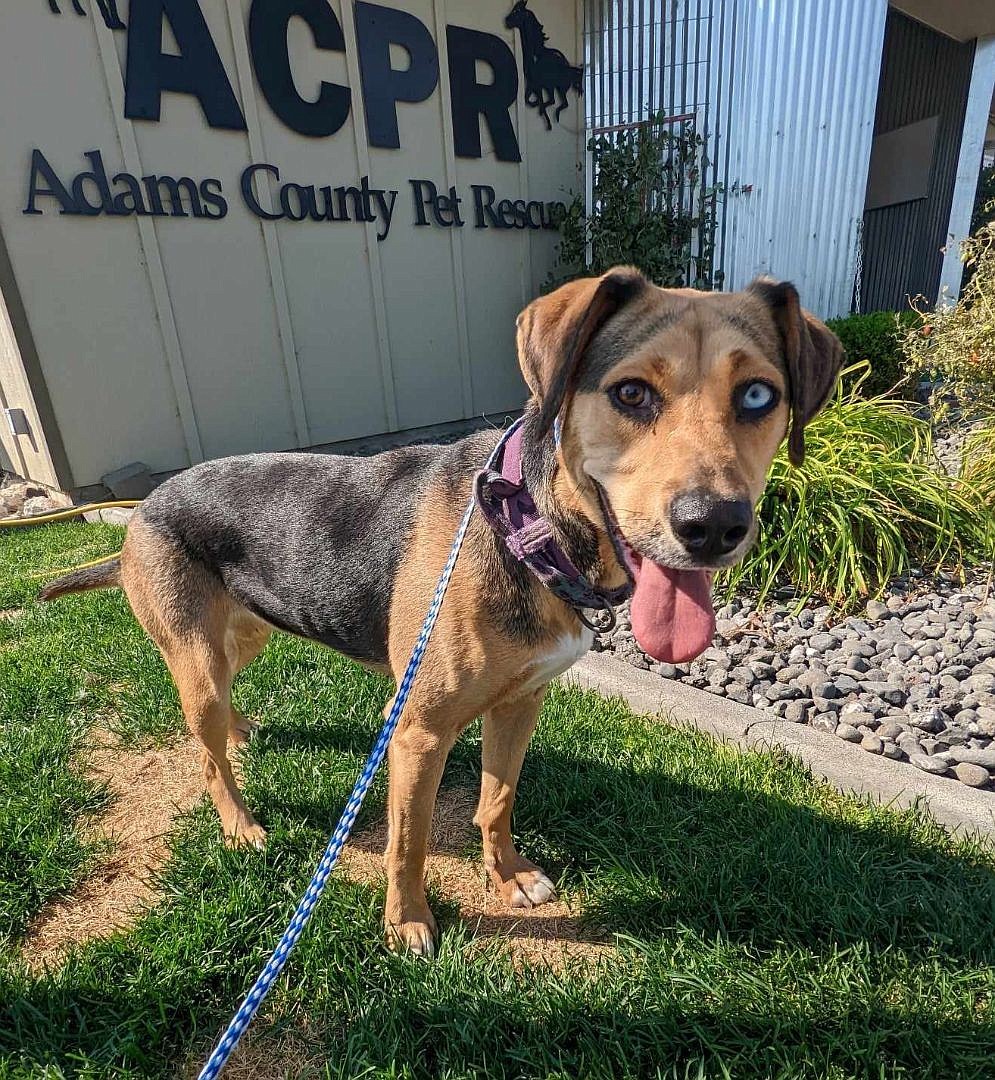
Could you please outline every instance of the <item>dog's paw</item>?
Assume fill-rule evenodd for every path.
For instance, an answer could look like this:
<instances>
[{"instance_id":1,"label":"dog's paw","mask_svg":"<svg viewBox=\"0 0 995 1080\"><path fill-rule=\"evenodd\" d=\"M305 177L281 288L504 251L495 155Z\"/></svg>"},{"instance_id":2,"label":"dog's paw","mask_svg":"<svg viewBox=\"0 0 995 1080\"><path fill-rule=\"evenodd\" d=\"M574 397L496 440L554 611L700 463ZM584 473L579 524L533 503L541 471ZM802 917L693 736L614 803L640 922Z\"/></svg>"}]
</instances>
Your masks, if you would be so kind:
<instances>
[{"instance_id":1,"label":"dog's paw","mask_svg":"<svg viewBox=\"0 0 995 1080\"><path fill-rule=\"evenodd\" d=\"M265 850L267 835L265 829L253 821L251 824L237 825L234 831L225 835L225 843L232 848L252 847L259 851Z\"/></svg>"},{"instance_id":2,"label":"dog's paw","mask_svg":"<svg viewBox=\"0 0 995 1080\"><path fill-rule=\"evenodd\" d=\"M407 952L424 959L433 959L436 952L437 926L434 918L429 910L427 918L401 921L396 923L386 922L386 932L388 945L395 952Z\"/></svg>"},{"instance_id":3,"label":"dog's paw","mask_svg":"<svg viewBox=\"0 0 995 1080\"><path fill-rule=\"evenodd\" d=\"M387 943L397 953L409 953L424 960L431 960L435 955L435 919L430 922L402 922L395 926L387 927Z\"/></svg>"},{"instance_id":4,"label":"dog's paw","mask_svg":"<svg viewBox=\"0 0 995 1080\"><path fill-rule=\"evenodd\" d=\"M246 745L258 727L258 722L248 718L236 710L232 710L232 718L229 725L229 739L233 747L240 747Z\"/></svg>"},{"instance_id":5,"label":"dog's paw","mask_svg":"<svg viewBox=\"0 0 995 1080\"><path fill-rule=\"evenodd\" d=\"M531 908L557 898L554 884L541 869L521 858L521 866L504 876L497 870L490 871L491 878L507 906L514 908Z\"/></svg>"}]
</instances>

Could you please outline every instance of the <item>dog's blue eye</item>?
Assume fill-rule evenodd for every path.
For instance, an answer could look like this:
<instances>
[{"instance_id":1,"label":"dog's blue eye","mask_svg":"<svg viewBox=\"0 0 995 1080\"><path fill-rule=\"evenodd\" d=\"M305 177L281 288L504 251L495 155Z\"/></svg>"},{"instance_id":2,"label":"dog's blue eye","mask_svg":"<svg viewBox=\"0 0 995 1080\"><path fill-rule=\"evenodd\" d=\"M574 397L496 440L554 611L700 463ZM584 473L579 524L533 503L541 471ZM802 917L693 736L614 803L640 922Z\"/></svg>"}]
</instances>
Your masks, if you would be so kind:
<instances>
[{"instance_id":1,"label":"dog's blue eye","mask_svg":"<svg viewBox=\"0 0 995 1080\"><path fill-rule=\"evenodd\" d=\"M778 393L774 387L763 381L756 381L747 384L738 391L738 405L740 413L748 417L754 418L770 410L776 403L778 399Z\"/></svg>"}]
</instances>

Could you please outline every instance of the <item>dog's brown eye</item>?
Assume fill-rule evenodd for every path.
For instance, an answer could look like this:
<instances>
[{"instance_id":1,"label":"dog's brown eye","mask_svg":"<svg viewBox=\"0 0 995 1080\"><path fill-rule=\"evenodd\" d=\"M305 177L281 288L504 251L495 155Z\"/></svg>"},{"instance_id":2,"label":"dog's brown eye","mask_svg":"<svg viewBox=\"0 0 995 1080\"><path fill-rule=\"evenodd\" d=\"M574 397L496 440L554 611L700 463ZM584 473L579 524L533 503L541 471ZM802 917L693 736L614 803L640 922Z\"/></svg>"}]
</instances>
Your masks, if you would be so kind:
<instances>
[{"instance_id":1,"label":"dog's brown eye","mask_svg":"<svg viewBox=\"0 0 995 1080\"><path fill-rule=\"evenodd\" d=\"M616 385L612 390L612 396L617 404L628 410L642 411L649 409L654 403L654 394L652 388L647 384L638 380L627 380Z\"/></svg>"}]
</instances>

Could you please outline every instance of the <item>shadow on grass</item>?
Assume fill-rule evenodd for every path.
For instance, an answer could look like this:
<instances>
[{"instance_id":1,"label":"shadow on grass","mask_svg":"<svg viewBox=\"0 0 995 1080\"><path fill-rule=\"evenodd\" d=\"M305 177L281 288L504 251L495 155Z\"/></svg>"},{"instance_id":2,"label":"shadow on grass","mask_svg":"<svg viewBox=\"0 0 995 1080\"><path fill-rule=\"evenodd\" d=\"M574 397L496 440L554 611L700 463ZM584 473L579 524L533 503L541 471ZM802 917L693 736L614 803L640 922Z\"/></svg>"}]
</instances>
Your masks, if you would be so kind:
<instances>
[{"instance_id":1,"label":"shadow on grass","mask_svg":"<svg viewBox=\"0 0 995 1080\"><path fill-rule=\"evenodd\" d=\"M557 874L582 905L587 932L620 936L619 951L590 969L514 969L498 950L469 950L454 906L442 900L443 949L434 965L391 956L380 944L380 894L374 889L335 878L278 994L280 1009L306 1016L328 1033L329 1076L680 1076L702 1064L703 1074L742 1077L987 1076L995 1046L995 875L990 854L977 845L952 843L920 815L872 810L811 784L797 764L772 755L739 755L685 733L603 713L586 726L559 727L555 715L543 722L523 774L515 826L523 852ZM11 970L0 976L0 1053L26 1076L48 1064L90 1075L169 1075L186 1047L206 1041L223 1024L285 924L351 786L356 763L339 755L365 752L361 736L302 747L285 730L264 735L252 751L250 799L272 831L266 857L227 852L217 843L213 818L202 811L183 838L163 881L167 899L126 937L89 946L48 978L33 981ZM303 760L320 769L319 748L336 764L289 798L285 777ZM383 812L382 782L366 819Z\"/></svg>"}]
</instances>

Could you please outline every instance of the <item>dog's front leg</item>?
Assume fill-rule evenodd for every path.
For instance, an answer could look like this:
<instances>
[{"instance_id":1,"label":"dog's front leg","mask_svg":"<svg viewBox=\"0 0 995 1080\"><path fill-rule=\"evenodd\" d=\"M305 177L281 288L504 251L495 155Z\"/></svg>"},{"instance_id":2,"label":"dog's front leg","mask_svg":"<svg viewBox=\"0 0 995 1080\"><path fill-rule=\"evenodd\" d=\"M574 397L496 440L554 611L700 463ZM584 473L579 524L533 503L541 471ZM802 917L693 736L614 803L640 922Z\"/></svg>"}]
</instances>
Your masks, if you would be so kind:
<instances>
[{"instance_id":1,"label":"dog's front leg","mask_svg":"<svg viewBox=\"0 0 995 1080\"><path fill-rule=\"evenodd\" d=\"M528 908L556 897L553 884L541 869L518 853L513 844L510 827L519 776L527 747L535 727L545 689L500 705L484 714L481 794L475 821L482 833L484 862L491 880L507 905L513 908Z\"/></svg>"},{"instance_id":2,"label":"dog's front leg","mask_svg":"<svg viewBox=\"0 0 995 1080\"><path fill-rule=\"evenodd\" d=\"M428 958L434 957L437 928L425 894L425 866L433 812L440 782L448 754L464 724L455 725L442 719L440 710L420 711L416 702L407 707L389 748L388 844L385 856L387 883L385 922L388 940L393 947L410 949L413 953Z\"/></svg>"}]
</instances>

